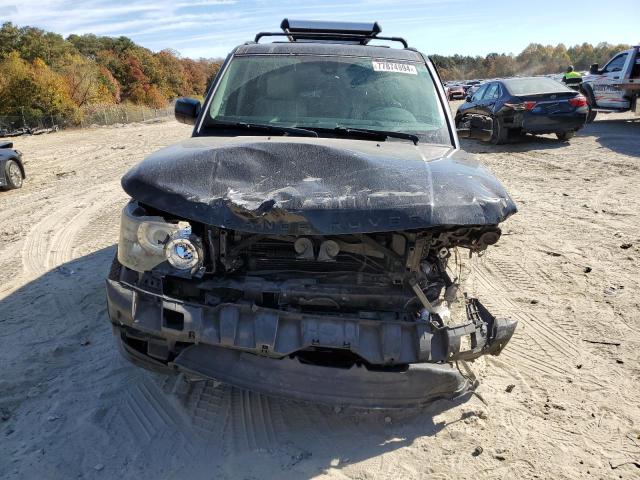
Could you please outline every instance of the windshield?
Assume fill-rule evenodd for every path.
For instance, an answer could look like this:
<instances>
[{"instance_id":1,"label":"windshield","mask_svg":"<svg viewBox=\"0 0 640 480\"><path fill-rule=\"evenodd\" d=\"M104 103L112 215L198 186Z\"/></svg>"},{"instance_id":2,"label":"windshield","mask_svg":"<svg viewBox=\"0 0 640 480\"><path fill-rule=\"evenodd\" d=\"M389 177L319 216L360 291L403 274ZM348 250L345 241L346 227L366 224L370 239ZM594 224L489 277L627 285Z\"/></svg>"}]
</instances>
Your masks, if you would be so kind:
<instances>
[{"instance_id":1,"label":"windshield","mask_svg":"<svg viewBox=\"0 0 640 480\"><path fill-rule=\"evenodd\" d=\"M231 123L255 124L316 129L320 135L336 128L357 129L409 133L428 143L451 144L445 117L430 73L424 64L393 61L377 61L369 58L264 55L258 56L235 57L226 70L215 93L204 121L204 130Z\"/></svg>"},{"instance_id":2,"label":"windshield","mask_svg":"<svg viewBox=\"0 0 640 480\"><path fill-rule=\"evenodd\" d=\"M562 84L550 78L541 77L539 78L521 78L504 80L503 82L506 86L509 92L513 95L530 95L535 94L558 93L567 91L571 92L571 90Z\"/></svg>"}]
</instances>

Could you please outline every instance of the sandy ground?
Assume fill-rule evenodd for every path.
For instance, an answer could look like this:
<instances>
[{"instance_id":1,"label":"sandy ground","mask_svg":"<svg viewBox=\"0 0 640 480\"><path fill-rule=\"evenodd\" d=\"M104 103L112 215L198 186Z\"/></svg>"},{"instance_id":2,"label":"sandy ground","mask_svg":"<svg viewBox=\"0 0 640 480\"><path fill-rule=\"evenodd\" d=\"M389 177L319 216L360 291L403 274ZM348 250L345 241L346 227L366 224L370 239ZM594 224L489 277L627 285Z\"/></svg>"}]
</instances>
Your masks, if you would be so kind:
<instances>
[{"instance_id":1,"label":"sandy ground","mask_svg":"<svg viewBox=\"0 0 640 480\"><path fill-rule=\"evenodd\" d=\"M402 412L349 411L269 398L209 382L185 388L179 378L158 376L132 366L119 357L107 319L103 281L114 253L120 208L126 200L118 182L123 173L147 154L189 135L189 129L174 122L95 129L16 139L17 145L25 154L29 176L22 191L0 192L0 479L141 478L279 479L320 478L380 479L465 478L640 478L640 299L640 122L621 115L600 118L566 145L548 137L497 147L470 141L463 144L504 182L521 211L506 222L500 244L474 264L469 287L496 311L520 320L515 336L503 355L471 364L481 380L479 395L463 403L439 402L423 410Z\"/></svg>"}]
</instances>

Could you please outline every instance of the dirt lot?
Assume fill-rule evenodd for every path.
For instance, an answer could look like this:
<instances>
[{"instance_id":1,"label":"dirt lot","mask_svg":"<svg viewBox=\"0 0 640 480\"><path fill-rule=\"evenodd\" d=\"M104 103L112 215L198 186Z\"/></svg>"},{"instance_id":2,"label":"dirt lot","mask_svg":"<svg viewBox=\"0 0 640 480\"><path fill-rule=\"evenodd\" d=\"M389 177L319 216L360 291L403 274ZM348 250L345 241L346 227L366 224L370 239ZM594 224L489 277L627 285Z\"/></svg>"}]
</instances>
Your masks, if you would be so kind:
<instances>
[{"instance_id":1,"label":"dirt lot","mask_svg":"<svg viewBox=\"0 0 640 480\"><path fill-rule=\"evenodd\" d=\"M470 141L463 144L503 181L521 210L504 225L505 234L498 246L474 264L468 286L497 311L520 320L516 335L502 356L471 364L481 381L478 396L463 403L440 402L420 411L386 413L342 410L269 398L212 383L199 383L186 390L182 382L134 368L118 356L106 316L103 281L114 253L120 209L126 199L118 184L122 173L149 153L189 135L189 129L174 122L95 129L16 139L17 146L25 153L29 177L23 189L0 194L0 478L181 478L250 479L349 478L353 479L484 478L640 478L640 122L619 114L599 119L566 145L548 136L498 148Z\"/></svg>"}]
</instances>

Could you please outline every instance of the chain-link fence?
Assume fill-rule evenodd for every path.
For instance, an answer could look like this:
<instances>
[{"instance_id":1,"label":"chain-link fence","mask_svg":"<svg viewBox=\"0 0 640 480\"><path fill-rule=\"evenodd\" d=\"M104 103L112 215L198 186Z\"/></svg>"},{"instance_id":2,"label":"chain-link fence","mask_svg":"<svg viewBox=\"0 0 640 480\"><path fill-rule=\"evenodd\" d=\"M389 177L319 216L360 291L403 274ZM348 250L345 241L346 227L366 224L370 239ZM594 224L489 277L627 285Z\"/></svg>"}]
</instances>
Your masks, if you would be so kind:
<instances>
[{"instance_id":1,"label":"chain-link fence","mask_svg":"<svg viewBox=\"0 0 640 480\"><path fill-rule=\"evenodd\" d=\"M62 128L66 128L69 124L63 117L55 115L45 115L37 117L30 117L26 115L18 115L14 116L0 116L0 137L7 137L28 134L36 134L56 131Z\"/></svg>"},{"instance_id":2,"label":"chain-link fence","mask_svg":"<svg viewBox=\"0 0 640 480\"><path fill-rule=\"evenodd\" d=\"M160 109L128 104L119 104L121 105L93 106L83 109L80 123L72 123L60 115L44 114L37 117L26 114L10 116L0 116L0 137L9 137L27 134L37 134L54 132L66 128L82 128L139 122L144 122L157 119L172 117L174 110L173 104Z\"/></svg>"},{"instance_id":3,"label":"chain-link fence","mask_svg":"<svg viewBox=\"0 0 640 480\"><path fill-rule=\"evenodd\" d=\"M113 105L88 108L84 111L80 126L82 127L99 126L140 122L173 116L174 110L173 105L160 109L128 104L121 104L119 105Z\"/></svg>"}]
</instances>

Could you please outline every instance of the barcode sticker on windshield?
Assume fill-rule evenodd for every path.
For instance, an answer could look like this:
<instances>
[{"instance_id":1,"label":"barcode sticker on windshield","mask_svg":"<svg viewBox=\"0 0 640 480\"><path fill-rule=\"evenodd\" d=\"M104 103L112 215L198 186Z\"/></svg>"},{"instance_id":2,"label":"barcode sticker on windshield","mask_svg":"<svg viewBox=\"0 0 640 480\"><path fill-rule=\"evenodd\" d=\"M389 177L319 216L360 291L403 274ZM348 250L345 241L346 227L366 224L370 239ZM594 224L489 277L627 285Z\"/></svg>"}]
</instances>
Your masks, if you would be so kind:
<instances>
[{"instance_id":1,"label":"barcode sticker on windshield","mask_svg":"<svg viewBox=\"0 0 640 480\"><path fill-rule=\"evenodd\" d=\"M393 72L409 74L417 75L417 70L415 65L409 64L398 63L382 61L372 61L374 71L383 72Z\"/></svg>"}]
</instances>

